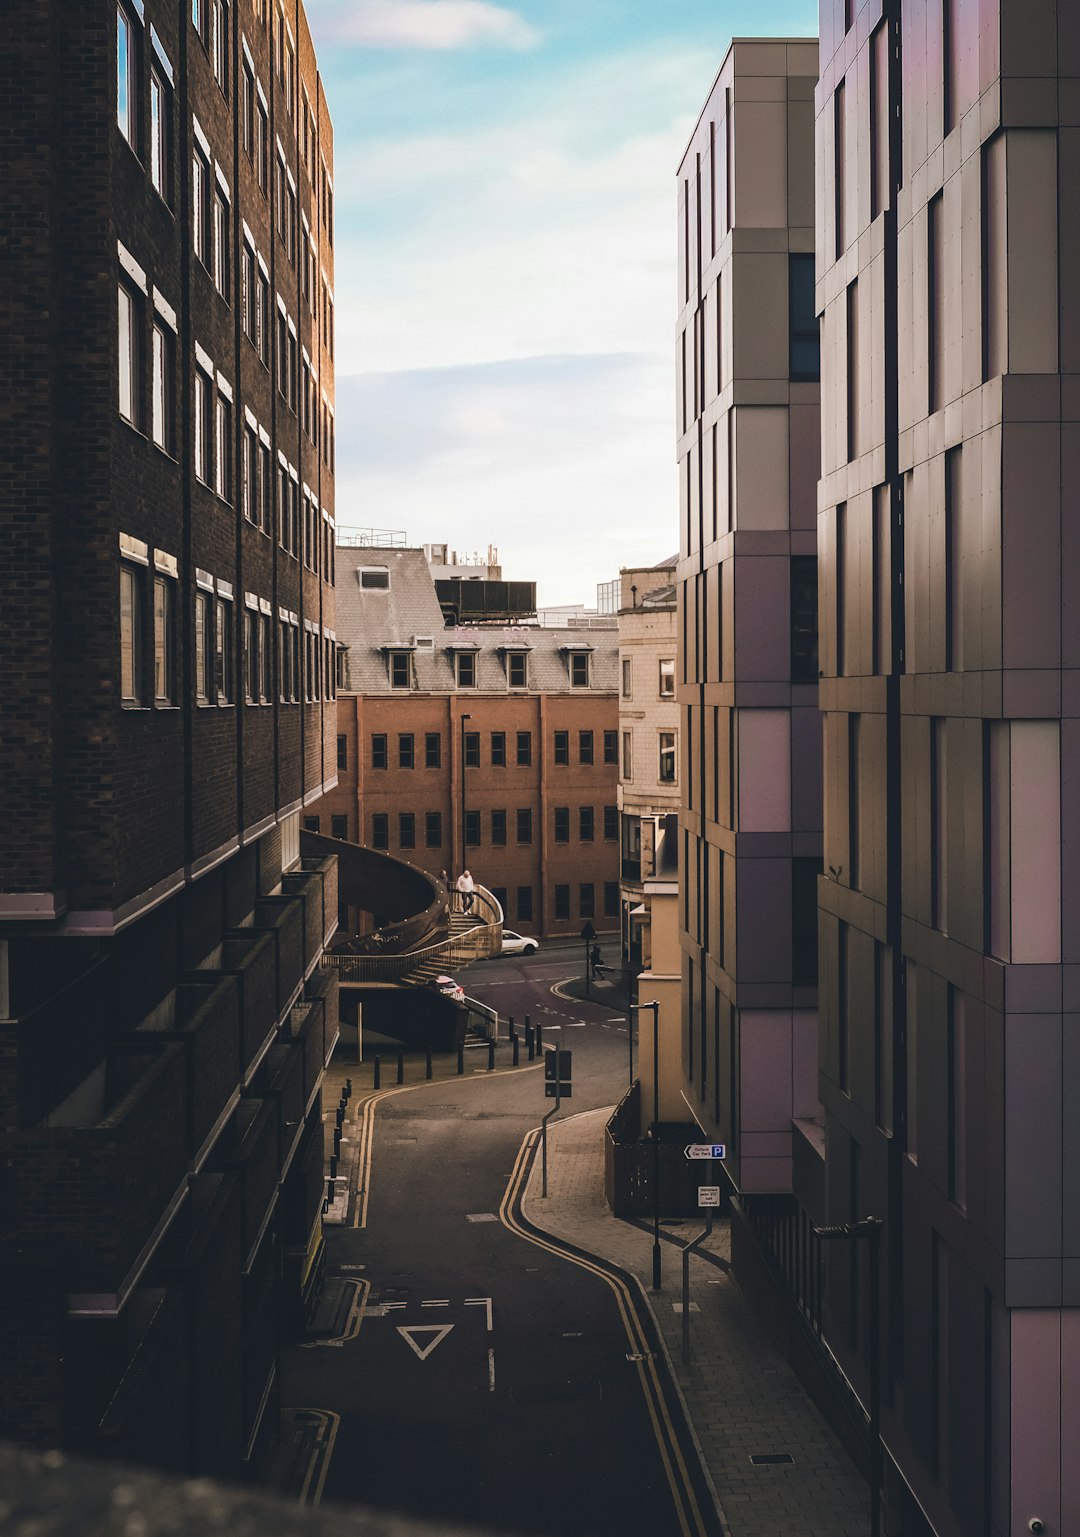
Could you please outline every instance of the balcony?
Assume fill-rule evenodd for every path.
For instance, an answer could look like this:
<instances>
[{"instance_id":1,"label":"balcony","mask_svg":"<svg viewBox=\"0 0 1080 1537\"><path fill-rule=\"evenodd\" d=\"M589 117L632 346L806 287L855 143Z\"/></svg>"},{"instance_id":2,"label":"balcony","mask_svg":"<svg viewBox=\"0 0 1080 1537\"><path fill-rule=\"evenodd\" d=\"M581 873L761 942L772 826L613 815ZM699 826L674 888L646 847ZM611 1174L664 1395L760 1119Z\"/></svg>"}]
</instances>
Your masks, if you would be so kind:
<instances>
[{"instance_id":1,"label":"balcony","mask_svg":"<svg viewBox=\"0 0 1080 1537\"><path fill-rule=\"evenodd\" d=\"M211 973L195 973L179 985L129 1039L153 1036L184 1046L188 1066L186 1092L184 1099L188 1144L193 1165L200 1164L217 1125L235 1093L242 1071L240 988L235 977Z\"/></svg>"},{"instance_id":2,"label":"balcony","mask_svg":"<svg viewBox=\"0 0 1080 1537\"><path fill-rule=\"evenodd\" d=\"M276 1199L279 1169L278 1118L275 1104L267 1098L243 1097L224 1132L215 1154L215 1166L235 1171L240 1187L243 1269L249 1270Z\"/></svg>"},{"instance_id":3,"label":"balcony","mask_svg":"<svg viewBox=\"0 0 1080 1537\"><path fill-rule=\"evenodd\" d=\"M301 986L306 968L305 961L304 902L294 897L283 895L259 898L255 906L253 927L255 931L269 931L275 940L277 984L275 1021L280 1017Z\"/></svg>"},{"instance_id":4,"label":"balcony","mask_svg":"<svg viewBox=\"0 0 1080 1537\"><path fill-rule=\"evenodd\" d=\"M274 935L263 929L236 929L224 934L219 964L220 973L235 977L239 988L241 1076L245 1076L276 1025L279 1015L277 977L277 951Z\"/></svg>"}]
</instances>

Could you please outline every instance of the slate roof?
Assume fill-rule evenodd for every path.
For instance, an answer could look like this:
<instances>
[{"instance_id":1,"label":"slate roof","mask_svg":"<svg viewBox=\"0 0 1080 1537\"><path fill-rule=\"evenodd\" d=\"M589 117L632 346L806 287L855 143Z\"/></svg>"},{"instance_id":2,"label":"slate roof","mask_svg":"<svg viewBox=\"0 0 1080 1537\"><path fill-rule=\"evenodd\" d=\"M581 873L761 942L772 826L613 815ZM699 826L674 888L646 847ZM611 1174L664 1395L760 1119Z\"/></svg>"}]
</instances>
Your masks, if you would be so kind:
<instances>
[{"instance_id":1,"label":"slate roof","mask_svg":"<svg viewBox=\"0 0 1080 1537\"><path fill-rule=\"evenodd\" d=\"M615 693L618 683L618 635L616 629L579 629L528 624L513 626L463 625L448 630L423 550L341 547L336 550L336 631L338 644L347 647L345 694L402 694L403 690L391 688L387 651L397 648L409 650L413 661L413 691L427 693L457 692L454 656L458 649L476 652L476 687L467 693L507 693L506 651L528 648L528 692L583 693L571 688L566 648L590 650L590 691ZM389 588L362 588L358 572L371 566L389 571ZM416 646L416 637L433 637L434 647Z\"/></svg>"}]
</instances>

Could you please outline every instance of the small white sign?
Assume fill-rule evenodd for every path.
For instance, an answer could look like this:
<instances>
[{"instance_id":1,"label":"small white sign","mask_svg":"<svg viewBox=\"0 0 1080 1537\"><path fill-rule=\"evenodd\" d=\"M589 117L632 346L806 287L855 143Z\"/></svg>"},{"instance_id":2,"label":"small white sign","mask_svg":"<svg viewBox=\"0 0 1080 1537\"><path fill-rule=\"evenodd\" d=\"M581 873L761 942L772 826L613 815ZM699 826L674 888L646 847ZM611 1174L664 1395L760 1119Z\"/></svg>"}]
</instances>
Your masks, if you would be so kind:
<instances>
[{"instance_id":1,"label":"small white sign","mask_svg":"<svg viewBox=\"0 0 1080 1537\"><path fill-rule=\"evenodd\" d=\"M698 1186L698 1205L702 1208L720 1208L720 1186Z\"/></svg>"}]
</instances>

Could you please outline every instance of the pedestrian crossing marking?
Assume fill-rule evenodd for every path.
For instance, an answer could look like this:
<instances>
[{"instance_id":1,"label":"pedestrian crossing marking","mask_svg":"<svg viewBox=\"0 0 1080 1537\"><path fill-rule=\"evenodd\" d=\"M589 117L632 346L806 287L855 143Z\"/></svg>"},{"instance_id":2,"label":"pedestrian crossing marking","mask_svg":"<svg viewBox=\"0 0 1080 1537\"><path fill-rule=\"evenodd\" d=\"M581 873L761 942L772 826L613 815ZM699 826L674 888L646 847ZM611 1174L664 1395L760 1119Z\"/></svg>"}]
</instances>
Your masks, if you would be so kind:
<instances>
[{"instance_id":1,"label":"pedestrian crossing marking","mask_svg":"<svg viewBox=\"0 0 1080 1537\"><path fill-rule=\"evenodd\" d=\"M406 1342L421 1361L425 1361L453 1329L453 1324L445 1325L425 1325L397 1326L397 1332L405 1338ZM422 1348L415 1336L428 1335L432 1336Z\"/></svg>"}]
</instances>

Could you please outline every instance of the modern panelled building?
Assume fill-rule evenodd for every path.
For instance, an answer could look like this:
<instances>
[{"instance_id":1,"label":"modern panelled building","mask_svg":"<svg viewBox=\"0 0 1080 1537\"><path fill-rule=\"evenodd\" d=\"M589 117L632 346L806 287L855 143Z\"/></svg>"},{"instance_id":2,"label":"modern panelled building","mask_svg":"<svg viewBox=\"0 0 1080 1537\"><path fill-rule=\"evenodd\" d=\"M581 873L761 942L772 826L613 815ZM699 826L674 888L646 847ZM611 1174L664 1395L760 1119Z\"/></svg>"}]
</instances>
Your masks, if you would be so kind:
<instances>
[{"instance_id":1,"label":"modern panelled building","mask_svg":"<svg viewBox=\"0 0 1080 1537\"><path fill-rule=\"evenodd\" d=\"M602 628L548 628L532 623L447 623L423 549L338 547L338 636L342 657L338 712L338 786L304 816L309 829L388 851L431 872L456 878L464 866L503 903L507 924L541 936L576 935L587 920L600 930L618 927L618 637L614 622ZM342 924L355 933L359 914L346 913Z\"/></svg>"},{"instance_id":2,"label":"modern panelled building","mask_svg":"<svg viewBox=\"0 0 1080 1537\"><path fill-rule=\"evenodd\" d=\"M6 811L0 843L0 1136L2 1435L230 1477L254 1468L276 1433L277 1339L317 1294L322 1263L321 1075L337 1034L336 982L318 963L337 921L336 860L301 854L301 808L335 781L333 527L333 137L307 24L299 4L102 0L75 6L14 0L5 17L4 162L5 302L0 320L0 447L8 511L0 599L6 664L0 672L0 772Z\"/></svg>"},{"instance_id":3,"label":"modern panelled building","mask_svg":"<svg viewBox=\"0 0 1080 1537\"><path fill-rule=\"evenodd\" d=\"M682 506L679 584L682 814L683 1073L685 1099L708 1137L729 1145L725 1170L744 1219L791 1197L795 1159L822 1166L817 1075L816 879L821 868L820 720L817 707L815 486L818 467L819 384L814 294L812 121L818 50L814 41L733 42L694 131L679 173L678 445Z\"/></svg>"},{"instance_id":4,"label":"modern panelled building","mask_svg":"<svg viewBox=\"0 0 1080 1537\"><path fill-rule=\"evenodd\" d=\"M1077 881L1069 847L1077 823L1076 636L1070 592L1080 440L1074 418L1080 339L1070 279L1077 248L1078 135L1071 93L1080 70L1080 15L1049 1L823 4L817 115L817 307L822 319L822 706L825 724L825 875L821 884L822 1062L830 1220L884 1217L883 1431L907 1531L945 1534L1068 1533L1080 1525L1076 1384L1080 1367L1080 1222L1073 1108ZM827 1329L830 1346L865 1399L869 1346L866 1257L831 1248Z\"/></svg>"},{"instance_id":5,"label":"modern panelled building","mask_svg":"<svg viewBox=\"0 0 1080 1537\"><path fill-rule=\"evenodd\" d=\"M619 623L619 775L621 932L623 953L634 975L645 960L642 931L649 911L643 903L646 882L658 875L658 853L669 834L667 885L677 872L678 814L680 800L678 738L680 709L676 700L677 596L674 579L677 557L653 567L621 569L614 601Z\"/></svg>"}]
</instances>

